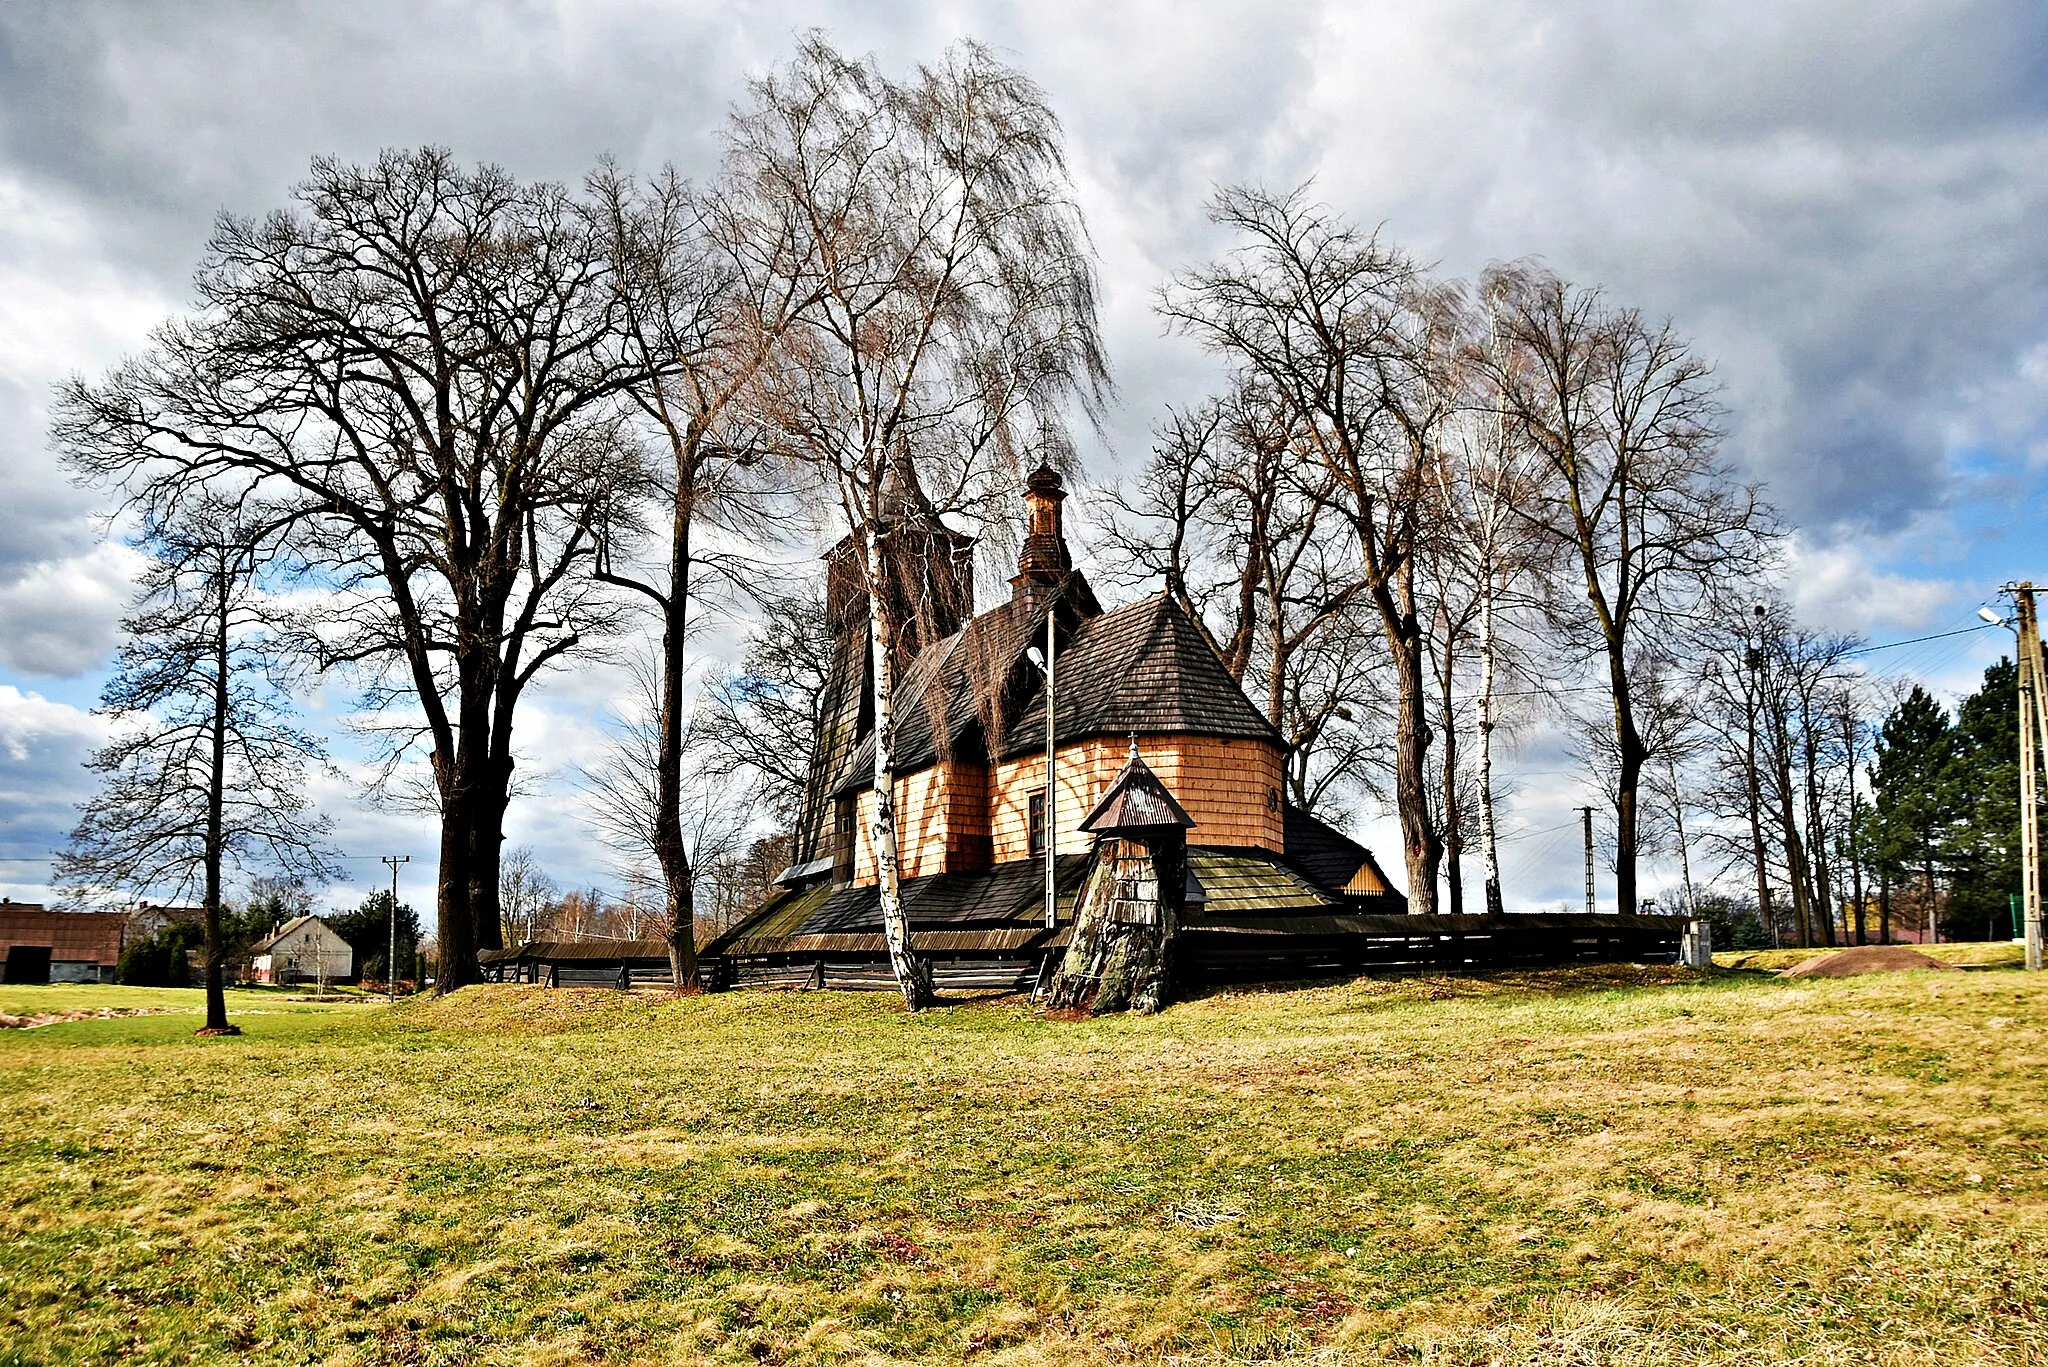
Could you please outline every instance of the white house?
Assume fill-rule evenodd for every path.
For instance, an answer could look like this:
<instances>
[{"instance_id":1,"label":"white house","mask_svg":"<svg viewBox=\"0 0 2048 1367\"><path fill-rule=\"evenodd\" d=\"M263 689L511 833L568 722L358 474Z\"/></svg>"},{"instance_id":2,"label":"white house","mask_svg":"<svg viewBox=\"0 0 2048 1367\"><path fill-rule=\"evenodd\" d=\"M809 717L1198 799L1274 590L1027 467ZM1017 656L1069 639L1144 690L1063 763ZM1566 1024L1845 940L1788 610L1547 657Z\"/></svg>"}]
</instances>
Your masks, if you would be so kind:
<instances>
[{"instance_id":1,"label":"white house","mask_svg":"<svg viewBox=\"0 0 2048 1367\"><path fill-rule=\"evenodd\" d=\"M298 981L335 982L353 978L355 971L353 948L318 916L305 915L292 919L253 948L252 976L255 981L280 984Z\"/></svg>"}]
</instances>

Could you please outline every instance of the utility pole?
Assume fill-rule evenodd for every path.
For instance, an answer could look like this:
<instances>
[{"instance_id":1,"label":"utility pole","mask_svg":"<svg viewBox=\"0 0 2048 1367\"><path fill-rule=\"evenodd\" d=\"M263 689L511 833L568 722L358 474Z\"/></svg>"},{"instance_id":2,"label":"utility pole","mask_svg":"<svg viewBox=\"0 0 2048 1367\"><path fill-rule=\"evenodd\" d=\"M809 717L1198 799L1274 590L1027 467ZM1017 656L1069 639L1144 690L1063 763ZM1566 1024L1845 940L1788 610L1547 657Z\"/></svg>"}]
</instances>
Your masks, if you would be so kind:
<instances>
[{"instance_id":1,"label":"utility pole","mask_svg":"<svg viewBox=\"0 0 2048 1367\"><path fill-rule=\"evenodd\" d=\"M2038 770L2044 756L2048 756L2048 715L2044 715L2042 691L2048 671L2044 667L2034 585L2026 581L2003 586L2001 591L2013 595L2016 621L2008 623L1986 608L1979 613L1988 620L2010 626L2016 630L2019 718L2022 907L2027 970L2040 971L2043 965L2043 951Z\"/></svg>"},{"instance_id":2,"label":"utility pole","mask_svg":"<svg viewBox=\"0 0 2048 1367\"><path fill-rule=\"evenodd\" d=\"M410 862L410 856L382 856L379 860L391 868L391 885L388 912L387 990L388 1000L395 1005L397 974L396 957L398 897L397 892L398 866Z\"/></svg>"},{"instance_id":3,"label":"utility pole","mask_svg":"<svg viewBox=\"0 0 2048 1367\"><path fill-rule=\"evenodd\" d=\"M1593 824L1593 807L1585 806L1577 809L1583 816L1584 848L1584 872L1586 913L1591 916L1595 911L1595 878Z\"/></svg>"}]
</instances>

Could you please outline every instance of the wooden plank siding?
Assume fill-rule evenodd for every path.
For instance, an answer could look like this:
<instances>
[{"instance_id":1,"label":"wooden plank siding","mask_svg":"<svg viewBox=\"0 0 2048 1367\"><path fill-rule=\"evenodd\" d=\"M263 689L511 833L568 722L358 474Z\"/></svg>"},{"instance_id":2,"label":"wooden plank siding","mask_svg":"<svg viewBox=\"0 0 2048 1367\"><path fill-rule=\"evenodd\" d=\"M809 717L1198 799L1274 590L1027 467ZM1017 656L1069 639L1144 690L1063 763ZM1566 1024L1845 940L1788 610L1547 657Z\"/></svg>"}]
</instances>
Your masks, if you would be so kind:
<instances>
[{"instance_id":1,"label":"wooden plank siding","mask_svg":"<svg viewBox=\"0 0 2048 1367\"><path fill-rule=\"evenodd\" d=\"M1367 862L1344 884L1340 891L1347 894L1384 895L1392 892L1391 887L1380 875L1371 862Z\"/></svg>"},{"instance_id":2,"label":"wooden plank siding","mask_svg":"<svg viewBox=\"0 0 2048 1367\"><path fill-rule=\"evenodd\" d=\"M1283 817L1273 800L1283 782L1279 748L1269 741L1170 734L1139 737L1140 755L1197 824L1187 835L1191 844L1284 850ZM1099 737L1062 747L1058 754L1057 842L1061 853L1087 853L1093 841L1078 826L1104 794L1129 755L1129 737ZM1028 803L1031 795L1043 789L1044 756L1008 760L995 766L991 837L996 862L1029 857Z\"/></svg>"},{"instance_id":3,"label":"wooden plank siding","mask_svg":"<svg viewBox=\"0 0 2048 1367\"><path fill-rule=\"evenodd\" d=\"M1005 760L991 773L986 766L945 761L896 779L901 877L988 868L993 864L1030 858L1028 819L1030 797L1043 789L1044 759L1042 755ZM1139 737L1141 755L1198 824L1189 839L1203 845L1284 850L1283 821L1272 800L1283 782L1279 748L1268 741L1170 734ZM1057 844L1061 854L1086 854L1093 839L1078 828L1128 758L1129 738L1097 737L1060 747L1058 755ZM866 887L876 882L872 843L873 793L859 794L853 883ZM1358 891L1385 891L1376 885Z\"/></svg>"}]
</instances>

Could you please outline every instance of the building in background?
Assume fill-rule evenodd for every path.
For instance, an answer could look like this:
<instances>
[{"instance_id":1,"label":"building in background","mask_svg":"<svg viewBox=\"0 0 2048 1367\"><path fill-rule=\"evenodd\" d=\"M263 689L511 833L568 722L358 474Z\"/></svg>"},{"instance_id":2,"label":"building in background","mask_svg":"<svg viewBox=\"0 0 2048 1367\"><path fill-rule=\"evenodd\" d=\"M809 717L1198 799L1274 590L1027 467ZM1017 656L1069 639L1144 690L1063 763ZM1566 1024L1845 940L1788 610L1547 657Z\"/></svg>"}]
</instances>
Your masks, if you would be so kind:
<instances>
[{"instance_id":1,"label":"building in background","mask_svg":"<svg viewBox=\"0 0 2048 1367\"><path fill-rule=\"evenodd\" d=\"M0 957L5 957L0 976L9 984L74 983L112 983L124 944L127 916L117 912L73 912L48 910L42 904L18 903L0 897Z\"/></svg>"},{"instance_id":2,"label":"building in background","mask_svg":"<svg viewBox=\"0 0 2048 1367\"><path fill-rule=\"evenodd\" d=\"M343 982L355 978L354 949L320 917L307 915L294 918L252 947L251 980L260 983L284 984L296 982Z\"/></svg>"}]
</instances>

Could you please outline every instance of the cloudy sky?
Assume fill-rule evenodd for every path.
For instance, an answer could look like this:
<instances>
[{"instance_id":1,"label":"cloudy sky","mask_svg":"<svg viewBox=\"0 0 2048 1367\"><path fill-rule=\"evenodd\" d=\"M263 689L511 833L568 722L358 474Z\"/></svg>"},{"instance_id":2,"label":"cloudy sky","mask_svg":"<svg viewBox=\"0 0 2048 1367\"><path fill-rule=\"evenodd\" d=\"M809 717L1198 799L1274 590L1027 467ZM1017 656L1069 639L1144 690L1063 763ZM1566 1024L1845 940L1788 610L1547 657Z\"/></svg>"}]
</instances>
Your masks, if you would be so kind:
<instances>
[{"instance_id":1,"label":"cloudy sky","mask_svg":"<svg viewBox=\"0 0 2048 1367\"><path fill-rule=\"evenodd\" d=\"M527 177L575 179L600 155L706 173L726 107L809 26L900 70L965 35L989 43L1041 81L1066 124L1081 195L1101 256L1121 404L1106 438L1085 453L1091 476L1106 482L1139 463L1162 405L1202 393L1209 363L1159 331L1149 299L1166 274L1217 249L1202 203L1219 182L1315 183L1318 196L1458 276L1525 255L1679 323L1716 362L1732 417L1729 452L1797 523L1793 593L1812 623L1895 642L1968 626L2000 582L2048 570L2048 11L2035 0L1667 5L1247 0L1001 4L541 3L16 0L0 9L0 860L0 893L35 898L84 784L77 763L100 732L92 708L128 592L128 554L105 540L95 499L68 486L46 446L47 396L55 379L105 369L178 308L215 213L275 208L315 154L369 159L382 146L436 143ZM563 882L607 881L604 857L583 836L561 767L600 743L616 677L588 670L557 680L526 715L536 794L514 813L514 831ZM1585 792L1568 762L1540 744L1523 759L1510 901L1545 906L1575 895L1576 853L1556 828ZM408 897L427 906L432 840L423 818L365 807L338 783L323 791L364 886L385 852L412 852ZM1998 651L1998 632L1873 653L1872 666L1961 690ZM1399 844L1377 824L1366 833L1393 867Z\"/></svg>"}]
</instances>

